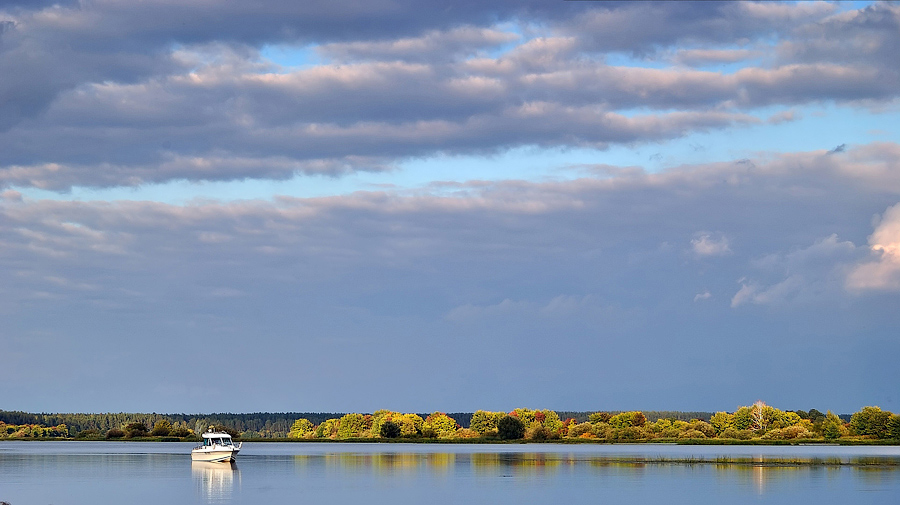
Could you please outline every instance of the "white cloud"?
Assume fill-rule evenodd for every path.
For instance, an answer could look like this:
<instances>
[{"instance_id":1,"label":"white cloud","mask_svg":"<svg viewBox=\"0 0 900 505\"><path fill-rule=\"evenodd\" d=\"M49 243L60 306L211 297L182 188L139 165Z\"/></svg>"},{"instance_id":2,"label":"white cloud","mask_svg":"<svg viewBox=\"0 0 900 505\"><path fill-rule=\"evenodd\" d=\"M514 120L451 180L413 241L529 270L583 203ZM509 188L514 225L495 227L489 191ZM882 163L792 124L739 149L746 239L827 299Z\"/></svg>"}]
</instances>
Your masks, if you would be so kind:
<instances>
[{"instance_id":1,"label":"white cloud","mask_svg":"<svg viewBox=\"0 0 900 505\"><path fill-rule=\"evenodd\" d=\"M712 295L709 291L710 290L705 290L704 292L696 294L693 300L696 302L710 299Z\"/></svg>"},{"instance_id":2,"label":"white cloud","mask_svg":"<svg viewBox=\"0 0 900 505\"><path fill-rule=\"evenodd\" d=\"M728 240L723 234L719 233L715 234L708 232L697 232L694 239L691 240L692 248L695 254L699 256L724 256L732 253Z\"/></svg>"},{"instance_id":3,"label":"white cloud","mask_svg":"<svg viewBox=\"0 0 900 505\"><path fill-rule=\"evenodd\" d=\"M885 211L868 242L873 258L855 267L847 277L847 288L853 291L878 290L900 290L900 202Z\"/></svg>"}]
</instances>

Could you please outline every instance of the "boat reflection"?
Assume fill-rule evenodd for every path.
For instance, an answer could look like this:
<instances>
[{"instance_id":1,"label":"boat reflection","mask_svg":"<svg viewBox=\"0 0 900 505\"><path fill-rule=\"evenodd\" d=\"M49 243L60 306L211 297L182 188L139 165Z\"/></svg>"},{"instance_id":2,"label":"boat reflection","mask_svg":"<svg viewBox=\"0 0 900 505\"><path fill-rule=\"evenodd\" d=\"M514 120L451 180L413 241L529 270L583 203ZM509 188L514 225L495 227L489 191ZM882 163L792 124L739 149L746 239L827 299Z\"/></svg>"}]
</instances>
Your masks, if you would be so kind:
<instances>
[{"instance_id":1,"label":"boat reflection","mask_svg":"<svg viewBox=\"0 0 900 505\"><path fill-rule=\"evenodd\" d=\"M203 499L208 503L226 502L231 500L236 480L240 486L240 471L235 462L207 462L193 461L191 464L192 476Z\"/></svg>"}]
</instances>

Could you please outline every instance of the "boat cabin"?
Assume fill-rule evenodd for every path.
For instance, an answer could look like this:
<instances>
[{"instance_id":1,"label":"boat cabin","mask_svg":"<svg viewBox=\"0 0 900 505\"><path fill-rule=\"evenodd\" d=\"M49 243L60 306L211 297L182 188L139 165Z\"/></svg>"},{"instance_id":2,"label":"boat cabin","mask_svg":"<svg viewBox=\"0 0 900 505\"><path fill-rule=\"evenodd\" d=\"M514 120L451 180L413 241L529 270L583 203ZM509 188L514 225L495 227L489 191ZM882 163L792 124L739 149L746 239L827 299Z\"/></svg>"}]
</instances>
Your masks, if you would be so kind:
<instances>
[{"instance_id":1,"label":"boat cabin","mask_svg":"<svg viewBox=\"0 0 900 505\"><path fill-rule=\"evenodd\" d=\"M228 433L218 432L207 432L202 434L202 446L206 447L218 445L221 446L233 446L232 438Z\"/></svg>"}]
</instances>

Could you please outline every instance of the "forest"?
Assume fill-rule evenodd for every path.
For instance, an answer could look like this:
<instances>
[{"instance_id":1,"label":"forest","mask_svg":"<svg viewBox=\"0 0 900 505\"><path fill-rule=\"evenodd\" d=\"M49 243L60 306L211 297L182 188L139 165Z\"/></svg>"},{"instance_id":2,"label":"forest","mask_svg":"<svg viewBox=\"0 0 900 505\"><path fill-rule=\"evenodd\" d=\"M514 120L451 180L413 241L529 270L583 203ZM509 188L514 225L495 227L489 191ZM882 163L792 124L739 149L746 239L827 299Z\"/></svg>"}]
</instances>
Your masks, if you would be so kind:
<instances>
[{"instance_id":1,"label":"forest","mask_svg":"<svg viewBox=\"0 0 900 505\"><path fill-rule=\"evenodd\" d=\"M383 410L372 413L337 413L163 414L55 414L0 411L0 439L71 439L94 440L123 439L166 440L195 440L200 433L211 427L246 440L340 441L344 440L443 441L522 441L613 442L669 441L692 443L764 443L794 442L900 443L900 416L870 405L849 416L815 410L781 410L759 401L731 412L626 411L570 412L517 408L510 412L478 411L471 413L405 413Z\"/></svg>"}]
</instances>

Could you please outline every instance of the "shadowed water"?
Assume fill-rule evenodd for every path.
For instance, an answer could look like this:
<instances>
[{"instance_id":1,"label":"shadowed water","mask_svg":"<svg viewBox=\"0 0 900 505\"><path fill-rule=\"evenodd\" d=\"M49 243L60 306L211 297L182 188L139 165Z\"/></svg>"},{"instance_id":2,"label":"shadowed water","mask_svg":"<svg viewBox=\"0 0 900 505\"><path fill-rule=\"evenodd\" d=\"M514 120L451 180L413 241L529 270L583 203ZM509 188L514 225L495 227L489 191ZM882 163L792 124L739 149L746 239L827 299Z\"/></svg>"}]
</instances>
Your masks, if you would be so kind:
<instances>
[{"instance_id":1,"label":"shadowed water","mask_svg":"<svg viewBox=\"0 0 900 505\"><path fill-rule=\"evenodd\" d=\"M634 503L691 503L727 500L729 504L754 503L892 503L900 494L900 447L782 447L638 445L485 445L246 443L235 464L190 462L189 452L193 444L124 442L4 442L0 444L0 499L13 505L152 504L236 503L347 503L363 501L368 504L471 503L546 503L560 500L601 502L608 500L628 500Z\"/></svg>"}]
</instances>

